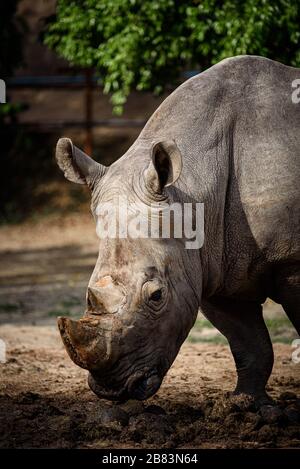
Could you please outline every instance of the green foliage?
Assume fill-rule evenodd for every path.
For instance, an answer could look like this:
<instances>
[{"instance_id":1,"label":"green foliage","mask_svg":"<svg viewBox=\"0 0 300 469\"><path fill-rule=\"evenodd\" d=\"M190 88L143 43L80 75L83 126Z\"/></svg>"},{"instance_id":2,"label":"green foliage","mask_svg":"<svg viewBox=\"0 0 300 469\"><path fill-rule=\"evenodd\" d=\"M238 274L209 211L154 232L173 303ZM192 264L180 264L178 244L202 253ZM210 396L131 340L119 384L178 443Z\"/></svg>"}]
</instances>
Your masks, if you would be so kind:
<instances>
[{"instance_id":1,"label":"green foliage","mask_svg":"<svg viewBox=\"0 0 300 469\"><path fill-rule=\"evenodd\" d=\"M16 123L17 121L18 113L26 109L27 105L20 103L5 103L0 105L0 126L7 123Z\"/></svg>"},{"instance_id":2,"label":"green foliage","mask_svg":"<svg viewBox=\"0 0 300 469\"><path fill-rule=\"evenodd\" d=\"M167 84L175 83L182 69L188 67L206 67L226 57L241 54L252 54L263 55L293 65L300 65L299 39L300 35L300 1L279 0L275 2L263 0L73 0L58 0L56 16L50 19L45 39L46 43L74 65L94 68L103 76L104 93L111 93L115 112L120 114L131 90L150 90L156 93L162 92Z\"/></svg>"}]
</instances>

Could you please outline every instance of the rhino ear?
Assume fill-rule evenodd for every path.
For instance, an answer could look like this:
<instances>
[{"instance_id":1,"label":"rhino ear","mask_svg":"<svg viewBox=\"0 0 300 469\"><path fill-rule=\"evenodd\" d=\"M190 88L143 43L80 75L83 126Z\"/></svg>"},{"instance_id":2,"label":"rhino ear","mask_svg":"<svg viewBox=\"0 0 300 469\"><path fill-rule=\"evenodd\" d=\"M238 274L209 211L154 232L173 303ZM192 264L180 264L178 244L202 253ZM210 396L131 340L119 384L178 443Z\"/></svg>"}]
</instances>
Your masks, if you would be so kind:
<instances>
[{"instance_id":1,"label":"rhino ear","mask_svg":"<svg viewBox=\"0 0 300 469\"><path fill-rule=\"evenodd\" d=\"M164 188L170 186L176 182L180 175L182 167L182 159L181 154L175 142L171 140L167 140L154 143L151 150L151 161L144 175L146 187L152 192L161 194Z\"/></svg>"},{"instance_id":2,"label":"rhino ear","mask_svg":"<svg viewBox=\"0 0 300 469\"><path fill-rule=\"evenodd\" d=\"M102 177L105 171L106 167L98 163L75 146L69 138L62 138L58 140L56 148L56 160L58 165L63 172L65 177L72 182L80 184L86 184L90 187L93 187L95 180Z\"/></svg>"}]
</instances>

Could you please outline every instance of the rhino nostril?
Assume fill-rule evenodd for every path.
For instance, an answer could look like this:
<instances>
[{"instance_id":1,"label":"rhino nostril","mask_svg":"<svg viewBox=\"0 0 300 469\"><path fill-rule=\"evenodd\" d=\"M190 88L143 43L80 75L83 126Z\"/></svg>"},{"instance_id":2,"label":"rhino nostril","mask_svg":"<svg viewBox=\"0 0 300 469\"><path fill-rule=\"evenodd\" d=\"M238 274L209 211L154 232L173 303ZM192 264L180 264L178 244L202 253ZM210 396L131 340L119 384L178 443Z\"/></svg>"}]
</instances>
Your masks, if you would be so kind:
<instances>
[{"instance_id":1,"label":"rhino nostril","mask_svg":"<svg viewBox=\"0 0 300 469\"><path fill-rule=\"evenodd\" d=\"M89 296L88 295L87 302L87 306L88 310L92 310L93 306Z\"/></svg>"},{"instance_id":2,"label":"rhino nostril","mask_svg":"<svg viewBox=\"0 0 300 469\"><path fill-rule=\"evenodd\" d=\"M130 389L132 397L138 400L142 400L146 399L156 393L159 388L161 384L161 378L156 374L149 376L144 376L140 377L136 380L134 382Z\"/></svg>"}]
</instances>

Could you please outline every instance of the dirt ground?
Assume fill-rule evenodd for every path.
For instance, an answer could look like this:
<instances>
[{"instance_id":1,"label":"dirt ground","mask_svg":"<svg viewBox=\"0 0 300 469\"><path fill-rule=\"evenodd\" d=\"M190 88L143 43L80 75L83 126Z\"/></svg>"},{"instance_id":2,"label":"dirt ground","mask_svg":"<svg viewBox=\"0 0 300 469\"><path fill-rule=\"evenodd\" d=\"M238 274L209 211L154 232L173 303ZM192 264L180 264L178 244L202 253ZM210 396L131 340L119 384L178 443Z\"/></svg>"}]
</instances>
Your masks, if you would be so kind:
<instances>
[{"instance_id":1,"label":"dirt ground","mask_svg":"<svg viewBox=\"0 0 300 469\"><path fill-rule=\"evenodd\" d=\"M0 227L0 338L6 346L6 362L0 364L0 447L101 448L135 447L230 448L300 447L300 364L293 363L291 342L297 335L283 316L279 306L268 302L265 311L275 338L275 367L268 386L269 393L278 403L278 409L264 408L257 412L252 401L244 397L232 398L228 392L234 388L236 378L232 357L228 346L213 328L200 316L188 340L184 345L158 393L145 403L133 401L119 405L98 399L89 389L87 383L87 372L74 365L68 357L61 342L55 323L58 315L78 317L83 313L85 289L97 255L97 240L91 218L87 215L75 215L66 219L43 219L35 224Z\"/></svg>"}]
</instances>

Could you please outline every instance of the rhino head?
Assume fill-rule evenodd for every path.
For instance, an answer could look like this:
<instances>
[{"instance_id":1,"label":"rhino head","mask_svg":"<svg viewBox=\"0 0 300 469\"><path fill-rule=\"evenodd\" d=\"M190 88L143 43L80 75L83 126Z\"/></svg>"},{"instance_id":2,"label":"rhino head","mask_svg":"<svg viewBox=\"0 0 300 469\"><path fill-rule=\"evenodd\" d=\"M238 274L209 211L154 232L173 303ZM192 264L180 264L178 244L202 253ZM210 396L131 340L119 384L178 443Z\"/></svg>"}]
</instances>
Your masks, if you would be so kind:
<instances>
[{"instance_id":1,"label":"rhino head","mask_svg":"<svg viewBox=\"0 0 300 469\"><path fill-rule=\"evenodd\" d=\"M58 318L58 324L62 339L70 357L76 364L89 371L88 383L91 389L100 397L112 400L147 399L159 389L164 376L174 360L197 315L200 290L190 273L193 269L191 251L186 250L181 239L163 239L119 237L111 238L100 239L98 258L87 288L86 311L82 319ZM173 141L152 142L146 141L134 146L119 160L107 168L98 163L74 146L70 139L63 138L58 141L56 152L57 162L67 179L73 182L88 185L91 192L91 209L97 223L97 208L104 203L115 203L117 196L124 196L147 207L153 204L157 206L171 198L171 187L178 178L181 170L181 154Z\"/></svg>"}]
</instances>

